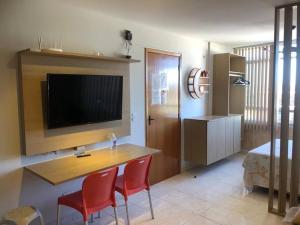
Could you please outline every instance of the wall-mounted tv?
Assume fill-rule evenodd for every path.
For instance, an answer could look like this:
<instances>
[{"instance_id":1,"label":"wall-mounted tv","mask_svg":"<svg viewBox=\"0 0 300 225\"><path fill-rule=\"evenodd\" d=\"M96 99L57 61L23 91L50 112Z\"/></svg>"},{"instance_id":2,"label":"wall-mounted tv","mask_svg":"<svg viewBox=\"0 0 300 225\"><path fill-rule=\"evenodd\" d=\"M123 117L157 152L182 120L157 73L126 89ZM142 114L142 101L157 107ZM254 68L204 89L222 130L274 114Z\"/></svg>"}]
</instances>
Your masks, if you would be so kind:
<instances>
[{"instance_id":1,"label":"wall-mounted tv","mask_svg":"<svg viewBox=\"0 0 300 225\"><path fill-rule=\"evenodd\" d=\"M47 123L48 129L79 125L85 124L102 122L118 120L122 120L122 104L123 82L123 76L107 75L91 75L69 74L47 74L47 84L48 88L47 105Z\"/></svg>"}]
</instances>

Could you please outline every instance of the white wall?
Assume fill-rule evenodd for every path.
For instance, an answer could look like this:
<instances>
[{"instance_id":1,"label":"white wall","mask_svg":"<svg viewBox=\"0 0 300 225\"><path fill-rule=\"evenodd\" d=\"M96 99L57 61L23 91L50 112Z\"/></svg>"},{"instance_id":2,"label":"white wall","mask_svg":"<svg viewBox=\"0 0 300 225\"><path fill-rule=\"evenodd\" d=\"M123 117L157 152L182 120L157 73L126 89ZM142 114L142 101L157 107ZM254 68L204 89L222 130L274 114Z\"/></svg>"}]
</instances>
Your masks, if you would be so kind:
<instances>
[{"instance_id":1,"label":"white wall","mask_svg":"<svg viewBox=\"0 0 300 225\"><path fill-rule=\"evenodd\" d=\"M187 95L186 88L186 78L190 70L194 67L206 67L207 43L203 41L185 37L142 25L131 21L119 20L94 11L90 11L54 1L38 0L28 0L24 1L14 0L1 0L0 5L0 109L0 216L7 210L20 204L31 204L40 208L45 217L46 221L51 222L55 217L55 208L57 196L80 188L81 180L73 181L54 187L22 169L22 166L44 160L59 157L53 154L30 157L21 156L20 152L17 86L16 78L17 70L17 61L16 52L29 47L37 47L37 33L42 32L44 39L44 47L50 47L56 38L62 40L64 50L90 53L99 51L106 55L116 55L122 52L123 42L119 32L125 29L133 31L133 58L142 60L142 63L132 64L131 69L131 110L133 114L132 133L130 137L121 138L119 142L128 142L141 145L145 145L144 104L144 47L183 53L182 55L181 115L183 119L190 116L203 115L210 112L208 96L198 100L194 100ZM218 47L219 51L227 51L229 48ZM96 145L100 147L107 146L108 142ZM70 152L62 152L59 156Z\"/></svg>"}]
</instances>

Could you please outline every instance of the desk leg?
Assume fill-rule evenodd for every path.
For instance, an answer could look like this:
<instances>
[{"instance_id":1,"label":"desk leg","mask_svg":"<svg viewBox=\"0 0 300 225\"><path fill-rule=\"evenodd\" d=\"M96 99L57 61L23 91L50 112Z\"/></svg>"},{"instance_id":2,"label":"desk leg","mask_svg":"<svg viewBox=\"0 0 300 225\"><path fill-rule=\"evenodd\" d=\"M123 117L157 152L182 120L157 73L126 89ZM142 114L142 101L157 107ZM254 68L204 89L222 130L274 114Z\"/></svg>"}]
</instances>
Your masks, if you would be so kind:
<instances>
[{"instance_id":1,"label":"desk leg","mask_svg":"<svg viewBox=\"0 0 300 225\"><path fill-rule=\"evenodd\" d=\"M93 223L94 223L94 215L92 213L90 216L90 221L88 222Z\"/></svg>"},{"instance_id":2,"label":"desk leg","mask_svg":"<svg viewBox=\"0 0 300 225\"><path fill-rule=\"evenodd\" d=\"M101 218L101 210L100 212L99 210L98 215L96 218L99 219Z\"/></svg>"}]
</instances>

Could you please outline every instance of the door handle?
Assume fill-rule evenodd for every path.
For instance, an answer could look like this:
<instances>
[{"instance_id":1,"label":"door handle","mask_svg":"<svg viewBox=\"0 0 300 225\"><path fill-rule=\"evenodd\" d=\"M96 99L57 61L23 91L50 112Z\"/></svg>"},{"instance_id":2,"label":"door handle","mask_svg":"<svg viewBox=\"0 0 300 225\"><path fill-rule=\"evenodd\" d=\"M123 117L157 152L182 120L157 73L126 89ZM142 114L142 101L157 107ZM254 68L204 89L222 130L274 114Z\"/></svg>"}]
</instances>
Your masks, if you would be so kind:
<instances>
[{"instance_id":1,"label":"door handle","mask_svg":"<svg viewBox=\"0 0 300 225\"><path fill-rule=\"evenodd\" d=\"M148 124L151 125L151 121L156 120L153 118L151 118L150 114L148 117Z\"/></svg>"}]
</instances>

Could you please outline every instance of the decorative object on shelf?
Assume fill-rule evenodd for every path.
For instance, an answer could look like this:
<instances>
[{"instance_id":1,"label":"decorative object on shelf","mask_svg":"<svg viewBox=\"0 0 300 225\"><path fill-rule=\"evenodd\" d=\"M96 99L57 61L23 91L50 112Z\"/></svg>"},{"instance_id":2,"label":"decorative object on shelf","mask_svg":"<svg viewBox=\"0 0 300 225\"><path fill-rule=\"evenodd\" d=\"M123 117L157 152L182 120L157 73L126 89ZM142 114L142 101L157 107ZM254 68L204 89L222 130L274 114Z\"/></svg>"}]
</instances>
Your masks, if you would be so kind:
<instances>
[{"instance_id":1,"label":"decorative object on shelf","mask_svg":"<svg viewBox=\"0 0 300 225\"><path fill-rule=\"evenodd\" d=\"M42 34L38 32L37 35L37 48L33 47L34 48L30 48L29 47L30 51L37 52L41 52L42 46L43 41Z\"/></svg>"},{"instance_id":2,"label":"decorative object on shelf","mask_svg":"<svg viewBox=\"0 0 300 225\"><path fill-rule=\"evenodd\" d=\"M43 39L41 34L38 34L38 49L41 50L42 48L42 43Z\"/></svg>"},{"instance_id":3,"label":"decorative object on shelf","mask_svg":"<svg viewBox=\"0 0 300 225\"><path fill-rule=\"evenodd\" d=\"M46 49L41 49L42 52L63 52L63 50L62 49L52 48L48 48Z\"/></svg>"},{"instance_id":4,"label":"decorative object on shelf","mask_svg":"<svg viewBox=\"0 0 300 225\"><path fill-rule=\"evenodd\" d=\"M200 77L208 77L208 71L206 70L202 70L204 71L201 71Z\"/></svg>"},{"instance_id":5,"label":"decorative object on shelf","mask_svg":"<svg viewBox=\"0 0 300 225\"><path fill-rule=\"evenodd\" d=\"M132 46L132 32L128 30L125 30L124 32L125 48L127 52L125 56L126 58L131 59L131 55L129 54Z\"/></svg>"},{"instance_id":6,"label":"decorative object on shelf","mask_svg":"<svg viewBox=\"0 0 300 225\"><path fill-rule=\"evenodd\" d=\"M104 56L104 54L103 53L98 51L99 52L95 52L95 55L98 56Z\"/></svg>"},{"instance_id":7,"label":"decorative object on shelf","mask_svg":"<svg viewBox=\"0 0 300 225\"><path fill-rule=\"evenodd\" d=\"M208 93L208 87L210 86L208 73L207 70L202 70L199 68L193 68L190 73L188 77L187 86L188 84L188 91L191 97L195 99L199 98L203 96Z\"/></svg>"},{"instance_id":8,"label":"decorative object on shelf","mask_svg":"<svg viewBox=\"0 0 300 225\"><path fill-rule=\"evenodd\" d=\"M42 48L40 44L39 47L40 51L45 52L63 52L62 45L62 41L61 37L59 38L55 38L57 37L53 38L52 39L50 47L51 46L50 48ZM40 38L42 38L41 35Z\"/></svg>"}]
</instances>

